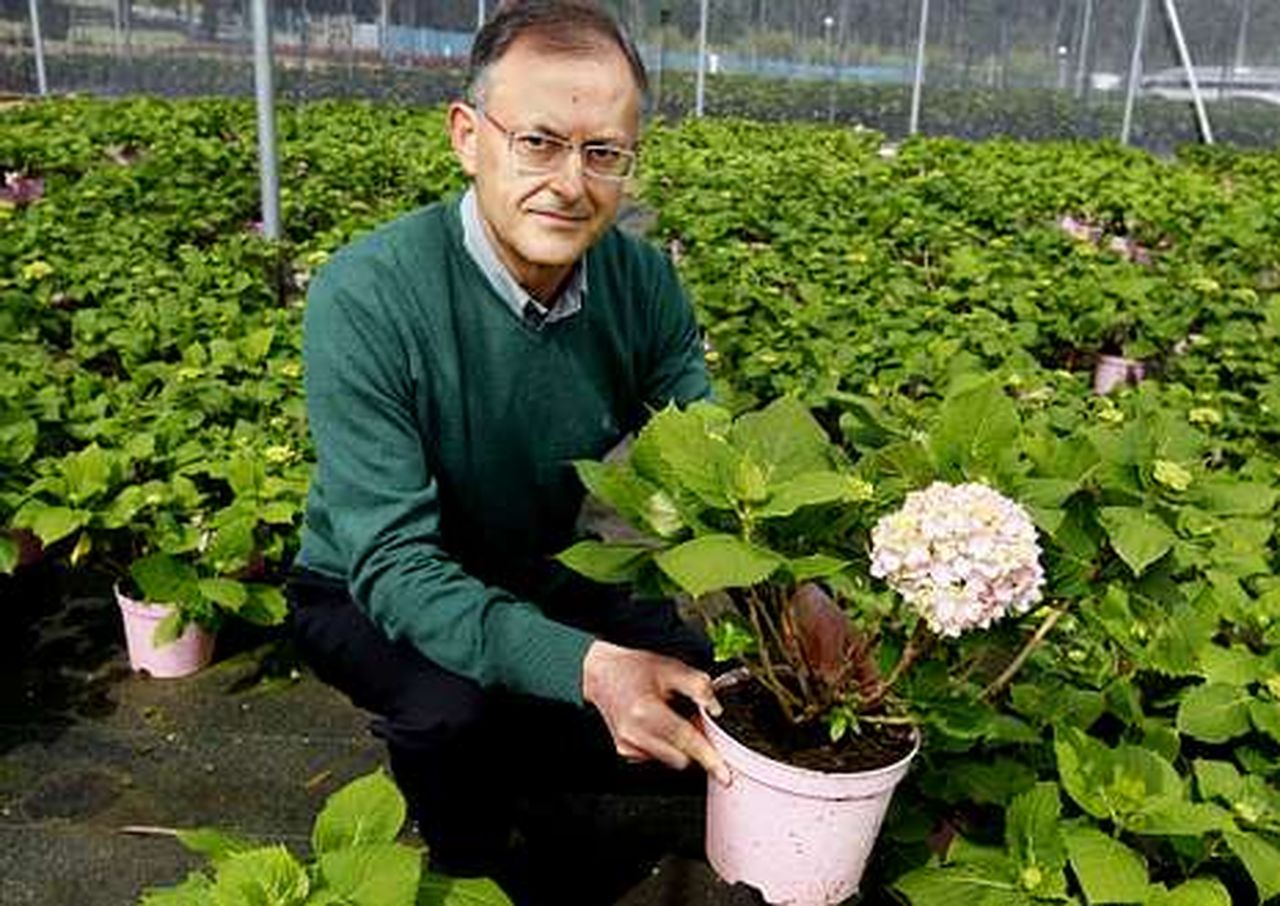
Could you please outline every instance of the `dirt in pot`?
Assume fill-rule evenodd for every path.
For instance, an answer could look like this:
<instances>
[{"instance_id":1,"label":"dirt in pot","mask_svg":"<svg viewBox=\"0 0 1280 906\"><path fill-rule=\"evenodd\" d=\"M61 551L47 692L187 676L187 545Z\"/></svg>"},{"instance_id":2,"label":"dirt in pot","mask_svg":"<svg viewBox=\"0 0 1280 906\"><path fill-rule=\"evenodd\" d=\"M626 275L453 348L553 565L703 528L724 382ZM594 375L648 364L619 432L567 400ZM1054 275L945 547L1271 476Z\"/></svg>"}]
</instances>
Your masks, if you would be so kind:
<instances>
[{"instance_id":1,"label":"dirt in pot","mask_svg":"<svg viewBox=\"0 0 1280 906\"><path fill-rule=\"evenodd\" d=\"M735 739L751 749L772 759L803 768L831 773L844 773L873 770L893 764L909 754L913 746L911 729L905 726L863 723L860 733L848 733L837 743L832 743L825 722L819 721L799 726L788 722L771 694L757 682L743 682L718 690L717 697L725 711L715 722Z\"/></svg>"}]
</instances>

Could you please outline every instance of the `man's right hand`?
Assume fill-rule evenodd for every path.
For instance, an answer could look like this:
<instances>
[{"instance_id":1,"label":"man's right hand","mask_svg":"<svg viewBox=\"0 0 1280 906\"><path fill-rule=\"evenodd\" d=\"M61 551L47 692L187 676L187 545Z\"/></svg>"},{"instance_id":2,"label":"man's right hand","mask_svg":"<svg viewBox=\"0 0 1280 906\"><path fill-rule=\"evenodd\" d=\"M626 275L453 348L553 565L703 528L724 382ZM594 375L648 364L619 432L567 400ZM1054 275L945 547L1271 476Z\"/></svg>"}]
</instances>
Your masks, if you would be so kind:
<instances>
[{"instance_id":1,"label":"man's right hand","mask_svg":"<svg viewBox=\"0 0 1280 906\"><path fill-rule=\"evenodd\" d=\"M723 785L730 784L731 775L723 759L694 724L679 715L668 703L673 694L684 695L715 717L723 710L715 697L710 677L678 660L650 652L627 648L598 640L588 648L583 665L583 697L600 712L613 738L618 755L633 760L657 760L677 769L684 769L691 760L697 762Z\"/></svg>"}]
</instances>

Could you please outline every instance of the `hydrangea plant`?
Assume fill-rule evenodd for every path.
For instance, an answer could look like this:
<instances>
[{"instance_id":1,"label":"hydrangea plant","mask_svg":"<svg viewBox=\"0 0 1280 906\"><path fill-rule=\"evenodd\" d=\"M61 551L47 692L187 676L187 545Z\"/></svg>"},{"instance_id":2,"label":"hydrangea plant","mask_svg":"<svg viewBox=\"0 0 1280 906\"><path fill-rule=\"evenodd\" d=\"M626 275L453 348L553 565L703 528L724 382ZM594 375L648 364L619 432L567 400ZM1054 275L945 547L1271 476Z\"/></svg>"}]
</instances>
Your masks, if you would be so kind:
<instances>
[{"instance_id":1,"label":"hydrangea plant","mask_svg":"<svg viewBox=\"0 0 1280 906\"><path fill-rule=\"evenodd\" d=\"M989 626L1005 615L1026 613L1039 599L1044 579L1034 525L1022 507L982 483L936 484L908 493L900 509L881 515L902 497L892 488L884 495L861 477L811 414L794 398L783 398L763 409L734 418L725 410L705 403L658 412L639 434L624 460L576 463L588 491L623 518L631 531L614 531L602 540L583 540L560 555L561 562L599 582L632 583L643 594L689 596L705 608L718 659L740 659L792 723L826 720L834 740L865 722L910 722L892 694L895 684L935 639ZM895 615L882 612L885 598L896 601Z\"/></svg>"}]
</instances>

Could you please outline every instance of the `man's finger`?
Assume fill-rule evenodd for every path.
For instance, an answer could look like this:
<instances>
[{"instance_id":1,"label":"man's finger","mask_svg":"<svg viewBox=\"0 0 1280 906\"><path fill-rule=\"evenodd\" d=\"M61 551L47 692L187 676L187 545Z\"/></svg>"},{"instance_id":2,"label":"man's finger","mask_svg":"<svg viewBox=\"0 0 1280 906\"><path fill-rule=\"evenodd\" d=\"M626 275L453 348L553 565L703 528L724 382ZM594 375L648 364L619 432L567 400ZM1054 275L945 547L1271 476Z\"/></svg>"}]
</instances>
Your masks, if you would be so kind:
<instances>
[{"instance_id":1,"label":"man's finger","mask_svg":"<svg viewBox=\"0 0 1280 906\"><path fill-rule=\"evenodd\" d=\"M703 672L689 668L671 672L667 679L667 691L675 691L685 696L704 709L713 717L718 717L724 710L715 695L714 687L710 676Z\"/></svg>"},{"instance_id":2,"label":"man's finger","mask_svg":"<svg viewBox=\"0 0 1280 906\"><path fill-rule=\"evenodd\" d=\"M696 727L683 719L675 729L672 741L673 745L690 758L698 763L723 786L727 786L731 783L732 775L722 756Z\"/></svg>"}]
</instances>

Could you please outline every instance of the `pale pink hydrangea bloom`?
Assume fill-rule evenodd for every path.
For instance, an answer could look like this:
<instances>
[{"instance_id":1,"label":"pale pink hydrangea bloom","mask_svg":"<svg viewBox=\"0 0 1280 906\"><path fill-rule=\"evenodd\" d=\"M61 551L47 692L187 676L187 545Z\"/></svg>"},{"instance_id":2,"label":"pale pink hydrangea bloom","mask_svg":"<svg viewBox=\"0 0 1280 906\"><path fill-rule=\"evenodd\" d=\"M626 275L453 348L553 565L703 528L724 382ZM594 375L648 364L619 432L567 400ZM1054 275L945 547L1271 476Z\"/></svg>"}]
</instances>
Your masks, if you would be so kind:
<instances>
[{"instance_id":1,"label":"pale pink hydrangea bloom","mask_svg":"<svg viewBox=\"0 0 1280 906\"><path fill-rule=\"evenodd\" d=\"M872 532L871 575L883 579L917 610L936 634L953 637L971 628L986 628L1011 611L1024 613L1040 600L1044 577L1034 525L1024 509L985 485L974 483L955 485L937 482L923 490L910 493L901 509L882 518Z\"/></svg>"}]
</instances>

